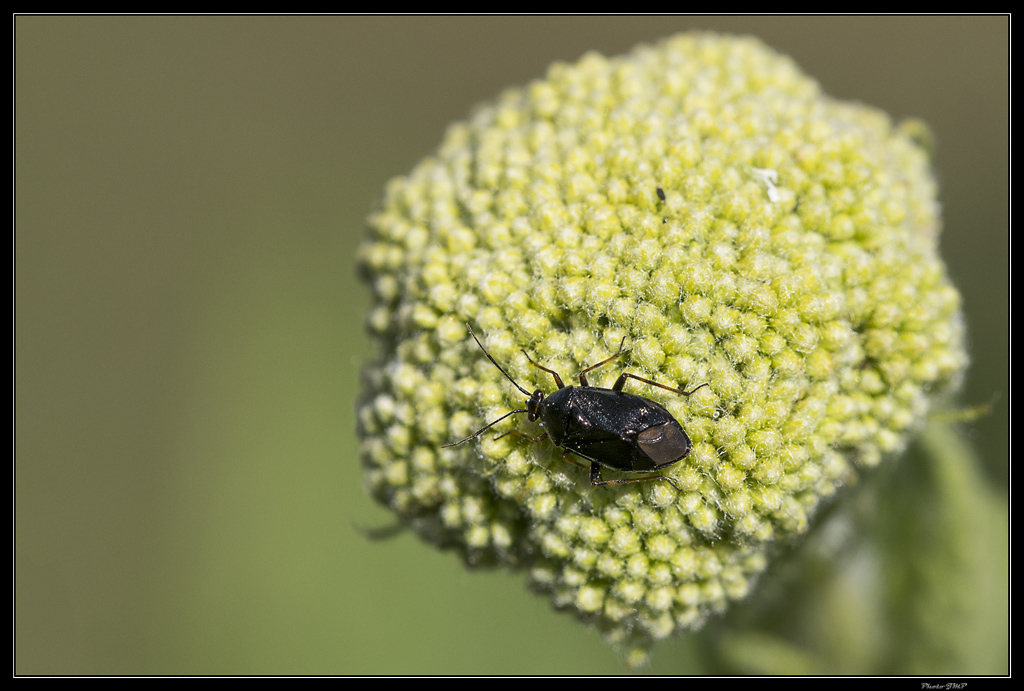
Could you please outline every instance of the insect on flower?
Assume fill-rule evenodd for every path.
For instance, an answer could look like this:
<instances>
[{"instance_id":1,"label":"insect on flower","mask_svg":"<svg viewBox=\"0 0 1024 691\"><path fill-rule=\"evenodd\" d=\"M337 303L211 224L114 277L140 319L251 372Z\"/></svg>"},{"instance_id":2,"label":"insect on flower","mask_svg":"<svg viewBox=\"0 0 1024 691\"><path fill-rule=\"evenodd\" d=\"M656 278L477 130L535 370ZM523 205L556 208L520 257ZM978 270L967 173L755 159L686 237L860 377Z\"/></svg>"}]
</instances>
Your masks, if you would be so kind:
<instances>
[{"instance_id":1,"label":"insect on flower","mask_svg":"<svg viewBox=\"0 0 1024 691\"><path fill-rule=\"evenodd\" d=\"M670 483L677 491L681 491L674 481L664 475L651 475L680 461L688 455L692 447L689 437L668 410L654 401L622 391L627 379L633 379L688 397L707 384L701 384L689 392L661 384L627 372L622 372L611 389L590 386L585 375L622 355L625 337L615 354L579 373L580 387L564 385L559 374L533 361L526 352L522 351L532 365L552 375L559 389L549 395L538 389L531 393L518 384L492 357L469 326L469 332L486 356L512 384L528 397L524 408L511 411L466 438L443 447L453 447L471 440L507 417L519 413L527 413L531 423L539 419L546 432L535 438L518 431L507 432L498 438L514 433L536 443L548 439L564 451L562 459L580 466L568 456L574 454L590 462L590 485L606 486L661 479ZM601 467L623 472L646 473L645 477L611 480L602 480Z\"/></svg>"}]
</instances>

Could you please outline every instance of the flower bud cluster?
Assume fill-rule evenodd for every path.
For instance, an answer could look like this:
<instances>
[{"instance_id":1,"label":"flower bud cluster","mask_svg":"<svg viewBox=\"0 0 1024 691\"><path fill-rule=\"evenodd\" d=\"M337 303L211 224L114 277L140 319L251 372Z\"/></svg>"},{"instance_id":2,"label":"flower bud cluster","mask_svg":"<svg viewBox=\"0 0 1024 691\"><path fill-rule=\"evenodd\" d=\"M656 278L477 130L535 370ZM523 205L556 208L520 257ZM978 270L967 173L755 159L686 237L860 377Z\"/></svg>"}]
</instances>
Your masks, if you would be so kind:
<instances>
[{"instance_id":1,"label":"flower bud cluster","mask_svg":"<svg viewBox=\"0 0 1024 691\"><path fill-rule=\"evenodd\" d=\"M699 627L708 616L747 594L768 562L772 543L805 532L822 503L862 471L901 451L942 393L954 389L967 365L959 298L938 255L939 209L926 151L878 110L831 100L790 61L753 39L688 34L612 59L589 53L574 65L554 64L544 79L508 92L449 130L438 152L389 184L358 261L375 297L368 325L381 347L380 359L367 368L359 418L367 486L430 541L459 548L470 562L498 562L526 569L537 589L601 627L611 640L631 645ZM694 443L690 454L661 473L671 478L607 487L591 486L585 460L567 464L559 447L503 432L539 437L545 430L520 413L469 442L443 449L524 403L524 397L486 358L466 331L468 323L507 374L528 390L554 391L554 378L531 364L525 354L572 384L579 371L612 355L625 338L625 355L588 374L589 384L609 388L622 369L668 386L689 389L708 383L688 398L629 379L626 390L666 406ZM605 479L634 477L604 469Z\"/></svg>"}]
</instances>

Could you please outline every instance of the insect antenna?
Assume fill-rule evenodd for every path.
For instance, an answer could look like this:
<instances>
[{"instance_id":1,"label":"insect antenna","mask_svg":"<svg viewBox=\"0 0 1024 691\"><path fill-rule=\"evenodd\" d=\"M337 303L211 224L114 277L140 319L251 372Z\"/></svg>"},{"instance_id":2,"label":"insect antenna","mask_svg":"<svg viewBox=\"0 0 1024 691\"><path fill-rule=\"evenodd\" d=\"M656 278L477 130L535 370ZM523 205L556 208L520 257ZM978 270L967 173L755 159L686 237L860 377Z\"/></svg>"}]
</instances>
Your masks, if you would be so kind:
<instances>
[{"instance_id":1,"label":"insect antenna","mask_svg":"<svg viewBox=\"0 0 1024 691\"><path fill-rule=\"evenodd\" d=\"M532 394L517 383L495 360L488 352L480 342L473 331L471 326L467 324L469 332L485 355L502 373L505 377L523 393L530 398ZM444 445L440 448L447 448L456 446L471 440L475 438L493 426L510 416L517 413L529 412L529 409L518 409L509 412L492 422L488 424L473 434L459 441L450 444Z\"/></svg>"},{"instance_id":2,"label":"insect antenna","mask_svg":"<svg viewBox=\"0 0 1024 691\"><path fill-rule=\"evenodd\" d=\"M503 375L523 393L529 397L533 395L517 383L495 360L482 345L469 324L467 324L470 333L487 358L501 371ZM520 412L528 412L526 411L517 411Z\"/></svg>"},{"instance_id":3,"label":"insect antenna","mask_svg":"<svg viewBox=\"0 0 1024 691\"><path fill-rule=\"evenodd\" d=\"M518 409L509 412L496 420L488 424L473 434L457 442L441 446L441 448L447 448L456 446L475 438L494 425L512 415L517 413L530 412L526 409Z\"/></svg>"}]
</instances>

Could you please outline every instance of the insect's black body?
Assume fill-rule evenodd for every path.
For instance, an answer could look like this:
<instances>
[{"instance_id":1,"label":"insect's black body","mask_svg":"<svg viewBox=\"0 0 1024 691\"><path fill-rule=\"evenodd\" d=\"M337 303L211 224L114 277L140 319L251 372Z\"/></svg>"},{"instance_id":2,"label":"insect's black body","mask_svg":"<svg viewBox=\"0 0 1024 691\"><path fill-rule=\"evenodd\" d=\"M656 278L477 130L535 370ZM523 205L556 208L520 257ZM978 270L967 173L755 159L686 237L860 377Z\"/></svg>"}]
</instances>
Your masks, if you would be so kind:
<instances>
[{"instance_id":1,"label":"insect's black body","mask_svg":"<svg viewBox=\"0 0 1024 691\"><path fill-rule=\"evenodd\" d=\"M552 443L590 461L616 470L635 472L659 470L684 458L691 448L690 440L679 424L664 407L648 399L621 391L587 386L579 387L567 386L546 397L540 406L539 417Z\"/></svg>"},{"instance_id":2,"label":"insect's black body","mask_svg":"<svg viewBox=\"0 0 1024 691\"><path fill-rule=\"evenodd\" d=\"M612 389L593 387L588 384L585 374L622 355L622 343L616 354L583 370L579 375L581 387L565 386L557 373L536 363L523 351L530 363L553 376L559 390L547 396L540 388L531 394L512 379L484 348L470 328L470 332L490 361L521 391L528 396L525 408L512 411L463 440L445 446L456 446L472 439L509 415L526 412L531 422L539 420L546 433L535 438L517 431L506 433L522 436L533 441L541 441L547 438L564 450L563 459L575 463L567 457L571 453L590 461L590 480L592 485L615 485L662 478L679 489L671 479L661 476L602 481L600 471L601 467L627 472L655 472L680 461L690 452L691 442L681 426L665 408L654 401L621 391L627 379L635 379L688 397L704 384L688 392L670 387L625 372L620 375Z\"/></svg>"}]
</instances>

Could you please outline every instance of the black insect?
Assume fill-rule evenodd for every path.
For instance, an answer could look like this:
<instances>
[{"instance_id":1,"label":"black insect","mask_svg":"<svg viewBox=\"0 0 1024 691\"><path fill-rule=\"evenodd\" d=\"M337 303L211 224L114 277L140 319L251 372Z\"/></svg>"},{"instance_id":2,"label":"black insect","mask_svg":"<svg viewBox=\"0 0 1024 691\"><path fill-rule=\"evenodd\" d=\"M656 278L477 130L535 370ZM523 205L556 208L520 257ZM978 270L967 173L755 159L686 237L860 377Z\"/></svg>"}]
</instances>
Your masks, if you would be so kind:
<instances>
[{"instance_id":1,"label":"black insect","mask_svg":"<svg viewBox=\"0 0 1024 691\"><path fill-rule=\"evenodd\" d=\"M664 191L661 187L657 187L657 195L662 203L666 203L666 195Z\"/></svg>"},{"instance_id":2,"label":"black insect","mask_svg":"<svg viewBox=\"0 0 1024 691\"><path fill-rule=\"evenodd\" d=\"M580 387L565 386L558 373L534 362L526 352L522 351L532 365L552 375L559 390L547 396L540 388L531 393L518 384L488 353L470 327L470 333L486 356L527 398L524 409L513 410L464 439L442 448L456 446L475 438L502 420L514 414L526 412L531 422L539 419L546 432L535 438L514 430L500 436L515 434L536 442L548 439L564 450L562 459L580 466L568 456L574 454L590 461L590 481L592 485L616 485L658 479L666 480L679 491L679 487L669 478L661 475L619 480L602 480L601 468L638 473L655 473L685 458L691 450L691 442L681 426L665 408L654 401L621 391L627 379L633 379L683 395L689 396L707 384L702 384L689 392L671 387L625 372L620 375L611 390L588 385L586 374L622 355L624 337L616 354L579 372Z\"/></svg>"}]
</instances>

